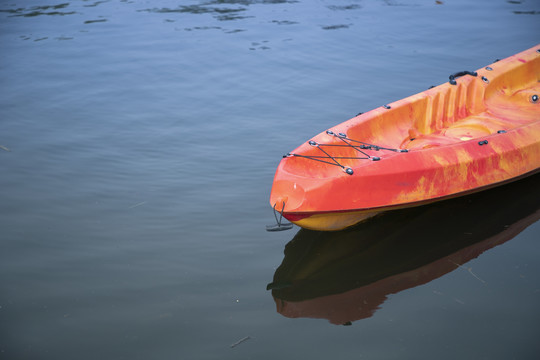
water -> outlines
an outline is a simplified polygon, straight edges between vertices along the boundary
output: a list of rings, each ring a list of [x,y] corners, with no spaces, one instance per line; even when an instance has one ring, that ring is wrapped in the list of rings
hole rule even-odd
[[[284,260],[285,244],[302,244],[299,251],[309,251],[310,241],[323,241],[331,258],[333,243],[321,234],[295,230],[269,234],[263,229],[273,221],[268,199],[274,171],[282,155],[315,134],[354,115],[446,81],[449,74],[463,70],[473,70],[538,44],[540,3],[536,1],[359,1],[88,1],[50,2],[13,0],[0,2],[0,168],[0,352],[5,359],[206,359],[335,358],[402,359],[406,358],[533,359],[540,351],[537,339],[540,332],[540,291],[538,193],[517,198],[529,212],[513,217],[514,212],[499,214],[509,199],[471,214],[474,226],[460,217],[454,229],[464,234],[486,234],[482,241],[513,228],[514,234],[496,246],[487,246],[460,267],[422,283],[393,288],[367,317],[351,317],[351,326],[336,325],[319,313],[295,318],[277,312],[273,292],[266,289]],[[406,250],[418,245],[414,238],[439,240],[447,218],[425,230],[417,219],[403,240]],[[396,238],[408,218],[429,218],[439,207],[395,214],[382,225]],[[377,227],[338,234],[365,244]],[[519,195],[520,189],[539,181],[538,176],[507,190]],[[380,264],[394,258],[396,250],[388,246],[388,259],[382,252]],[[332,280],[347,286],[343,272]],[[339,309],[340,304],[330,303],[325,310]]]

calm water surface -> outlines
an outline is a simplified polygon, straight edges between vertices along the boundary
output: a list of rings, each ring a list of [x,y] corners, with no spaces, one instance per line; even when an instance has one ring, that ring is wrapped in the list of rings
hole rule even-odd
[[[341,0],[75,1],[10,1],[0,1],[0,357],[7,359],[317,359],[536,359],[540,351],[540,237],[538,176],[497,191],[444,204],[397,213],[347,231],[329,235],[297,229],[279,233],[267,233],[264,226],[274,221],[268,200],[274,171],[282,155],[315,134],[359,113],[443,83],[452,72],[476,69],[540,43],[540,2],[533,0],[514,1]]]

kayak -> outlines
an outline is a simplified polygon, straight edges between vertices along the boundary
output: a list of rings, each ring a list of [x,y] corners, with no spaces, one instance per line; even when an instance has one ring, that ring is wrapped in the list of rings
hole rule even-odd
[[[504,184],[538,172],[540,167],[540,44],[532,48],[475,71],[463,71],[450,75],[448,82],[411,96],[358,115],[315,136],[285,155],[277,167],[270,196],[270,203],[276,214],[277,225],[267,230],[281,230],[282,217],[303,228],[328,231],[340,230],[386,211],[422,205],[468,194]]]

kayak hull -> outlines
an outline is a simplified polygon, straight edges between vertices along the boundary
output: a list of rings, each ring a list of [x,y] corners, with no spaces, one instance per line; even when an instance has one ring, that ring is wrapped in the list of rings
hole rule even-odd
[[[540,59],[540,45],[478,70],[475,76],[466,75],[457,79],[455,84],[446,83],[423,92],[360,115],[319,134],[284,157],[277,168],[270,198],[271,205],[290,221],[302,227],[317,230],[340,230],[385,211],[419,205],[467,194],[503,184],[537,172],[540,166]]]

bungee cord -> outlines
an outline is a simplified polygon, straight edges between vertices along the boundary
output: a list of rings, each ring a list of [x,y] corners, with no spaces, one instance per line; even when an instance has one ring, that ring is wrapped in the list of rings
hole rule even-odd
[[[307,155],[292,153],[288,153],[283,157],[299,157],[308,159],[340,167],[348,174],[353,176],[354,172],[353,169],[342,164],[337,160],[365,160],[378,161],[382,159],[377,156],[372,156],[363,150],[372,150],[376,151],[383,150],[402,153],[409,151],[406,149],[401,149],[389,148],[372,144],[349,138],[343,133],[339,133],[337,134],[330,130],[327,130],[326,133],[337,138],[343,142],[343,144],[332,144],[318,143],[313,140],[308,141],[308,144],[317,148],[324,154],[319,156],[315,155]],[[363,156],[334,156],[324,149],[324,147],[346,147],[354,149]]]

